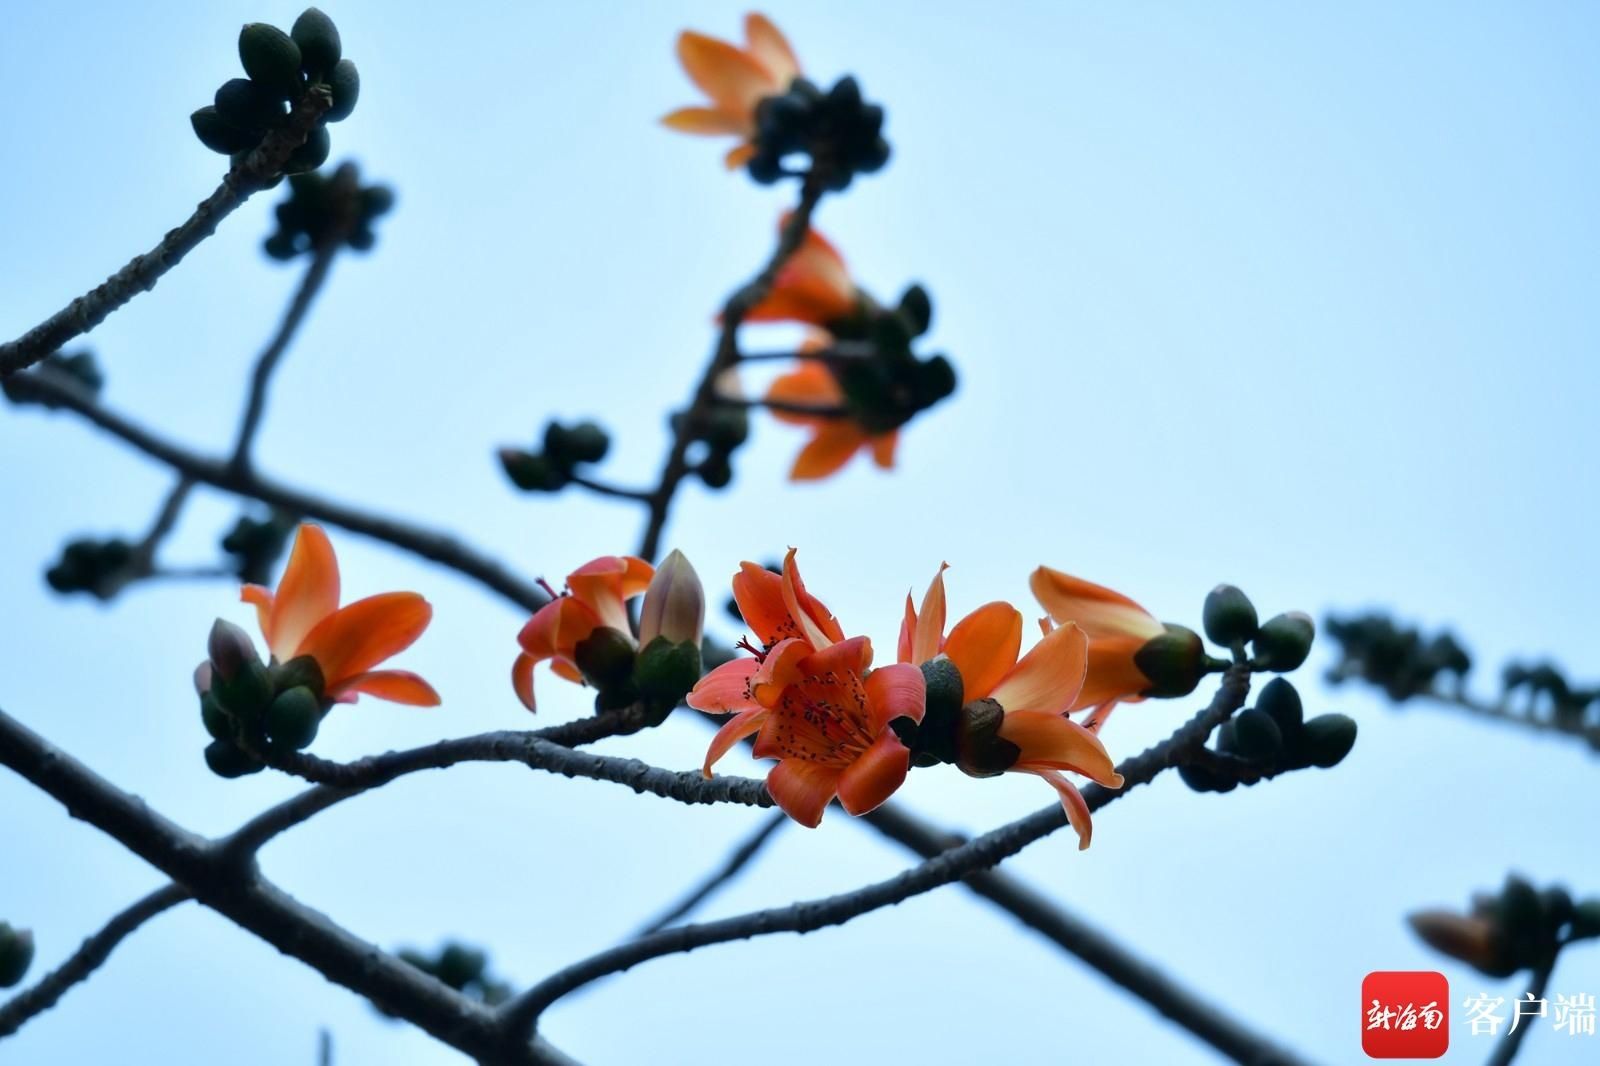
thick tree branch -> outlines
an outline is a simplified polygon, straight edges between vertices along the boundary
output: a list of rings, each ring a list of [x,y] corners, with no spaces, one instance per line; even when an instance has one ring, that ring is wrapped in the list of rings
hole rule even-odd
[[[846,922],[880,908],[890,906],[995,865],[1068,824],[1064,813],[1056,804],[943,852],[892,878],[848,892],[701,924],[675,927],[608,949],[551,975],[500,1008],[501,1022],[512,1035],[530,1032],[543,1011],[556,1000],[589,983],[651,959],[721,943],[783,932],[803,933]],[[1179,763],[1242,705],[1249,691],[1250,670],[1243,664],[1228,669],[1212,703],[1163,741],[1117,766],[1124,779],[1123,789],[1114,791],[1092,783],[1082,791],[1090,811],[1096,811]]]
[[[789,819],[781,811],[768,816],[729,854],[721,865],[698,884],[680,900],[638,931],[636,937],[646,936],[673,925],[694,911],[702,903],[744,870]]]
[[[220,222],[254,193],[266,188],[280,175],[291,154],[301,146],[331,104],[331,97],[325,87],[314,86],[302,95],[285,126],[269,133],[260,145],[229,170],[218,187],[183,224],[170,232],[150,251],[136,257],[99,285],[15,340],[0,346],[0,377],[7,376],[44,359],[72,339],[89,331],[139,293],[148,291],[189,252],[214,233]]]
[[[152,918],[190,898],[189,893],[177,884],[169,884],[150,893],[115,916],[101,929],[85,940],[78,950],[62,964],[35,983],[0,1006],[0,1039],[13,1034],[35,1016],[53,1007],[70,988],[86,979],[105,962],[120,942]]]

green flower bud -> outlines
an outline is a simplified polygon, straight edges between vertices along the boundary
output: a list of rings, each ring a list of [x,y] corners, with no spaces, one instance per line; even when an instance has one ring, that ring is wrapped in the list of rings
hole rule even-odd
[[[252,143],[259,141],[260,133],[283,119],[285,115],[282,99],[249,79],[236,78],[224,83],[218,90],[214,97],[215,111],[228,123],[242,130],[251,131]]]
[[[1152,683],[1141,695],[1163,698],[1180,697],[1193,692],[1206,672],[1206,657],[1204,645],[1198,634],[1182,625],[1164,624],[1166,632],[1147,641],[1134,655],[1135,665]]]
[[[1541,892],[1541,900],[1546,929],[1553,935],[1562,927],[1573,919],[1575,912],[1574,903],[1569,892],[1563,886],[1555,885],[1547,888]]]
[[[439,955],[433,971],[441,982],[458,990],[481,977],[488,962],[484,952],[456,943],[446,945]]]
[[[1259,628],[1256,610],[1247,596],[1238,587],[1220,583],[1206,597],[1202,614],[1205,633],[1215,643],[1227,647],[1254,638]]]
[[[911,327],[914,335],[921,335],[930,329],[932,312],[931,300],[925,288],[919,284],[913,284],[904,291],[899,304],[899,313]]]
[[[331,151],[331,137],[326,127],[318,125],[308,133],[306,141],[293,151],[286,162],[284,169],[285,173],[295,174],[313,171],[325,163]]]
[[[331,71],[341,58],[341,42],[339,32],[333,20],[319,9],[312,6],[301,13],[292,26],[290,35],[300,50],[302,68],[314,76],[323,72]]]
[[[35,950],[33,935],[30,930],[18,930],[4,922],[0,922],[0,987],[11,987],[21,982],[32,962]]]
[[[301,687],[307,688],[320,700],[324,692],[325,686],[324,676],[319,664],[313,657],[302,655],[278,665],[273,671],[274,691],[280,694],[292,688]]]
[[[702,639],[705,608],[704,592],[701,582],[692,566],[679,550],[673,550],[656,569],[644,596],[640,610],[639,643],[647,646],[660,635],[675,643],[693,642],[697,647]]]
[[[393,209],[395,202],[395,192],[387,185],[373,185],[362,189],[362,217],[371,220],[386,214]]]
[[[276,750],[302,750],[310,745],[316,737],[323,713],[319,698],[308,687],[298,686],[280,693],[272,702],[266,711],[264,723],[272,747]]]
[[[208,655],[213,673],[213,681],[229,681],[249,662],[258,661],[258,655],[248,634],[239,626],[222,619],[217,618],[208,636]]]
[[[1266,713],[1256,708],[1240,711],[1233,720],[1235,737],[1239,755],[1244,758],[1256,763],[1274,763],[1281,757],[1284,747],[1282,734],[1274,720]]]
[[[1262,625],[1253,642],[1255,662],[1260,668],[1276,672],[1289,672],[1299,667],[1308,656],[1315,634],[1314,624],[1309,615],[1297,611],[1276,615]]]
[[[930,766],[942,763],[955,763],[958,759],[958,732],[964,699],[964,681],[956,664],[947,657],[940,656],[920,664],[925,686],[924,716],[920,724],[903,717],[889,723],[904,744],[911,749],[913,765]]]
[[[1270,716],[1277,726],[1286,743],[1293,747],[1303,732],[1304,719],[1302,702],[1296,689],[1287,679],[1279,677],[1271,680],[1262,688],[1256,702],[1256,708]]]
[[[191,125],[198,139],[208,148],[218,153],[230,154],[249,151],[259,144],[260,136],[232,125],[211,105],[196,110],[191,116]]]
[[[208,767],[219,776],[231,779],[255,773],[264,769],[264,765],[234,744],[228,741],[216,740],[206,747],[204,755]]]
[[[727,455],[723,453],[713,453],[705,458],[695,469],[704,484],[713,489],[722,489],[731,483],[733,471]]]
[[[957,767],[970,776],[982,778],[1000,775],[1014,765],[1021,753],[1017,745],[998,736],[1005,712],[999,703],[988,697],[965,704],[959,712],[956,735]]]
[[[1235,723],[1230,719],[1220,725],[1216,734],[1216,750],[1222,754],[1239,755]]]
[[[325,115],[326,122],[338,122],[348,118],[355,108],[360,88],[359,76],[355,65],[348,59],[341,59],[326,77],[333,103]]]
[[[213,682],[213,667],[208,659],[198,664],[193,674],[193,682],[196,693],[202,696],[208,692]]]
[[[714,450],[727,453],[745,443],[749,434],[749,415],[743,408],[720,406],[710,412],[705,421],[703,438]]]
[[[1503,930],[1513,940],[1536,936],[1542,930],[1543,906],[1538,891],[1529,882],[1512,873],[1507,878],[1495,910]]]
[[[202,722],[209,735],[214,739],[231,741],[235,734],[235,724],[232,718],[211,693],[207,692],[200,699]]]
[[[568,481],[568,474],[542,455],[511,448],[502,448],[498,454],[502,467],[513,484],[524,491],[554,492],[564,488]]]
[[[266,710],[274,695],[273,679],[267,667],[258,660],[252,659],[245,663],[231,679],[216,678],[210,693],[224,710],[246,725],[254,725]]]
[[[664,636],[658,636],[643,648],[636,661],[634,676],[641,696],[669,711],[689,692],[701,677],[701,655],[698,641],[674,643]]]
[[[1183,763],[1178,766],[1179,776],[1190,789],[1197,792],[1221,792],[1230,790],[1234,783],[1229,779],[1204,766],[1190,763]]]
[[[631,679],[634,667],[635,645],[631,637],[611,627],[601,626],[595,628],[589,636],[574,646],[575,661],[587,682],[602,692],[613,690]]]
[[[263,23],[249,23],[242,28],[238,43],[240,58],[244,69],[250,79],[265,89],[287,99],[297,96],[303,85],[301,74],[302,57],[299,47],[291,37],[276,27]]]
[[[545,453],[553,460],[568,466],[580,462],[591,463],[603,460],[609,449],[610,438],[604,429],[592,421],[585,421],[567,427],[553,421],[546,427],[544,442]]]
[[[1570,934],[1574,939],[1584,939],[1600,937],[1600,898],[1591,898],[1581,901],[1575,905]]]
[[[1335,713],[1320,715],[1305,722],[1303,738],[1305,756],[1311,764],[1323,768],[1330,768],[1343,760],[1353,747],[1357,733],[1357,723],[1350,716]]]

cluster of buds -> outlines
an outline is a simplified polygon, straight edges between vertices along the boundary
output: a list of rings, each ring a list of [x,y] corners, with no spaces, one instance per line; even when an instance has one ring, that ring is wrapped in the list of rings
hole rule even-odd
[[[248,634],[234,624],[218,618],[208,638],[208,659],[197,667],[194,677],[204,726],[213,739],[204,751],[207,765],[221,777],[234,778],[262,770],[268,758],[308,748],[333,702],[325,698],[323,672],[315,659],[304,655],[282,663],[263,664]]]
[[[795,173],[784,165],[786,158],[800,153],[811,157],[811,171],[829,191],[846,189],[857,173],[874,173],[887,164],[892,149],[882,134],[884,108],[865,101],[855,77],[844,76],[826,93],[805,77],[795,77],[785,92],[762,98],[755,107],[754,151],[746,165],[751,178],[759,183],[770,184]]]
[[[54,353],[39,363],[33,373],[47,376],[55,381],[70,385],[88,398],[97,397],[105,383],[104,375],[92,353],[87,350],[69,354]],[[60,401],[29,388],[30,375],[14,374],[0,380],[0,386],[9,401],[19,404],[35,403],[50,409],[60,408]]]
[[[415,949],[401,949],[397,956],[408,964],[472,999],[492,1007],[508,999],[512,990],[508,984],[493,977],[490,972],[486,953],[478,948],[452,941],[444,944],[436,951],[431,953]]]
[[[1600,896],[1575,903],[1568,891],[1559,885],[1539,890],[1524,879],[1512,873],[1498,894],[1475,894],[1469,914],[1433,908],[1410,915],[1407,921],[1419,937],[1436,950],[1470,965],[1490,977],[1503,978],[1525,969],[1535,969],[1547,965],[1556,951],[1569,942],[1600,937]]]
[[[1526,691],[1531,709],[1542,700],[1548,700],[1556,723],[1567,728],[1582,726],[1587,709],[1600,699],[1600,687],[1580,687],[1571,682],[1559,668],[1549,662],[1532,663],[1510,662],[1502,669],[1503,698],[1508,703],[1515,692]]]
[[[839,356],[826,361],[839,387],[849,417],[869,433],[878,434],[893,431],[956,391],[956,370],[942,353],[920,359],[912,350],[913,342],[931,328],[933,310],[930,296],[922,286],[914,284],[906,289],[896,307],[882,306],[858,289],[856,306],[850,315],[826,323]],[[847,355],[856,348],[864,354]]]
[[[545,428],[541,452],[511,447],[502,448],[497,455],[507,476],[518,489],[531,492],[556,492],[566,487],[582,465],[601,462],[609,451],[610,437],[604,429],[592,420],[567,425],[552,420]]]
[[[70,541],[64,546],[60,559],[46,571],[45,578],[52,589],[61,594],[86,592],[100,599],[110,599],[125,583],[129,568],[135,560],[136,551],[133,544],[121,537],[101,538],[81,538]]]
[[[671,416],[670,427],[675,434],[683,433],[691,444],[702,451],[693,461],[693,471],[709,488],[721,490],[731,483],[733,472],[731,462],[733,453],[748,440],[750,427],[748,413],[742,406],[718,405],[705,410],[695,409],[692,418],[690,412],[676,412]]]
[[[9,923],[0,921],[0,988],[12,987],[21,982],[31,965],[35,951],[34,939],[31,931],[14,929]]]
[[[393,208],[395,198],[392,188],[381,184],[362,186],[354,163],[343,163],[330,178],[314,171],[290,176],[288,198],[275,207],[276,230],[264,240],[263,249],[269,257],[283,262],[340,243],[357,251],[368,251],[375,245],[374,222]]]
[[[298,524],[298,518],[283,511],[273,510],[262,519],[242,514],[220,543],[222,550],[233,558],[233,570],[244,582],[264,584],[269,580],[272,569],[284,551],[290,535]]]
[[[1340,660],[1329,672],[1329,680],[1336,683],[1351,677],[1358,677],[1382,689],[1395,703],[1433,691],[1441,678],[1452,677],[1457,688],[1472,667],[1472,659],[1453,634],[1447,631],[1428,637],[1415,627],[1399,625],[1386,614],[1375,612],[1357,616],[1328,618],[1328,633],[1339,644]]]
[[[568,575],[568,589],[534,614],[518,636],[521,652],[513,669],[513,684],[524,705],[533,711],[533,667],[548,660],[559,675],[595,687],[597,712],[641,705],[648,723],[660,724],[701,677],[705,594],[696,572],[682,553],[675,550],[656,568],[637,558],[608,556],[596,559]],[[629,618],[626,601],[643,592],[636,631]]]
[[[1308,614],[1298,611],[1284,612],[1259,624],[1255,607],[1246,595],[1234,585],[1221,584],[1208,593],[1203,609],[1203,623],[1207,636],[1216,643],[1238,651],[1248,643],[1252,652],[1251,663],[1254,669],[1280,673],[1291,672],[1303,664],[1309,654],[1315,635],[1315,625]]]
[[[1240,784],[1249,784],[1284,772],[1312,767],[1330,768],[1341,762],[1353,748],[1358,724],[1346,714],[1328,713],[1306,720],[1299,694],[1289,681],[1275,677],[1263,687],[1254,706],[1243,710],[1218,728],[1211,760],[1181,764],[1179,773],[1188,786],[1198,792],[1228,792]]]
[[[317,8],[308,8],[298,17],[289,33],[265,23],[249,23],[242,28],[237,46],[246,78],[231,79],[218,89],[213,103],[192,114],[191,124],[200,142],[214,151],[234,157],[235,162],[260,145],[267,133],[288,123],[292,107],[314,88],[328,93],[331,104],[301,146],[288,159],[284,172],[292,174],[314,170],[325,162],[332,147],[325,123],[344,120],[353,112],[359,93],[359,76],[354,63],[341,57],[341,38],[333,21]]]

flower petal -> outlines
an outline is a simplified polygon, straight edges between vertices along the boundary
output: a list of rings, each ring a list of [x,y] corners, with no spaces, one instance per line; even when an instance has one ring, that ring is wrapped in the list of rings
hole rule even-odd
[[[866,676],[865,687],[871,728],[874,733],[884,731],[895,718],[908,717],[920,724],[925,712],[926,703],[925,680],[920,668],[910,664],[893,664],[872,671]]]
[[[754,658],[741,658],[721,664],[701,678],[686,697],[686,702],[691,708],[713,714],[735,713],[759,706],[750,696],[750,678],[760,664]]]
[[[708,780],[712,775],[712,767],[735,745],[761,728],[771,712],[758,706],[740,712],[724,723],[712,740],[703,762],[702,773]]]
[[[1014,607],[1002,601],[993,601],[973,611],[954,626],[944,644],[944,652],[955,664],[962,675],[965,699],[969,701],[986,697],[1016,663],[1021,641],[1022,616]]]
[[[780,89],[785,89],[800,72],[800,64],[785,36],[767,17],[758,13],[748,13],[745,19],[745,30],[748,53],[764,66]]]
[[[513,664],[512,673],[513,688],[524,707],[531,712],[536,712],[533,684],[533,670],[538,660],[524,651],[518,655]]]
[[[823,603],[807,591],[796,561],[796,549],[790,548],[786,555],[783,568],[783,595],[786,606],[805,637],[818,649],[843,639],[842,629],[836,619]]]
[[[1030,577],[1030,587],[1041,604],[1057,623],[1076,622],[1092,641],[1111,636],[1132,636],[1148,639],[1164,632],[1162,624],[1134,601],[1110,589],[1041,565]]]
[[[694,31],[683,31],[677,41],[677,55],[688,77],[722,110],[735,114],[749,116],[752,122],[755,105],[761,98],[787,88],[776,84],[774,76],[759,62],[732,44]]]
[[[724,165],[729,171],[738,169],[746,164],[757,153],[754,143],[746,141],[728,150],[724,157]]]
[[[1078,835],[1079,841],[1079,850],[1086,850],[1090,845],[1092,834],[1092,824],[1091,813],[1083,797],[1076,786],[1059,773],[1051,770],[1025,771],[1033,772],[1050,784],[1057,792],[1069,822]]]
[[[274,656],[284,662],[300,653],[302,643],[311,630],[338,608],[340,585],[338,565],[330,542],[321,527],[311,523],[302,523],[299,527],[293,548],[274,597],[268,627],[263,632]]]
[[[949,565],[942,562],[923,599],[921,609],[917,616],[917,624],[913,642],[911,662],[920,664],[936,657],[943,649],[946,614],[946,596],[943,574]]]
[[[781,321],[796,321],[824,327],[850,315],[856,310],[857,292],[844,260],[832,243],[814,229],[809,229],[799,247],[780,271],[766,297],[746,314],[746,322]],[[786,213],[780,220],[780,229],[790,221]]]
[[[832,373],[819,361],[805,360],[796,368],[774,379],[764,397],[772,402],[822,408],[838,407],[843,401],[843,394]],[[822,420],[817,416],[797,414],[791,411],[773,410],[772,414],[775,419],[789,424],[818,425]]]
[[[842,807],[853,816],[865,815],[885,802],[905,781],[910,766],[910,752],[893,732],[886,731],[842,772],[837,782],[837,793]]]
[[[601,624],[627,634],[633,633],[624,601],[646,592],[655,569],[645,560],[630,556],[603,556],[590,561],[568,575],[567,584],[574,598],[588,607],[598,618]]]
[[[600,623],[595,613],[574,596],[563,596],[540,608],[520,630],[517,639],[522,649],[537,660],[559,657],[570,658],[577,643],[587,638]]]
[[[782,576],[752,562],[744,562],[732,581],[732,589],[735,601],[743,618],[754,634],[764,645],[770,647],[785,638],[799,636],[784,600]]]
[[[789,638],[781,641],[772,647],[749,677],[749,694],[756,703],[765,707],[774,707],[781,701],[784,691],[809,673],[802,666],[816,651],[807,640],[796,638]]]
[[[1087,667],[1089,642],[1083,631],[1076,624],[1068,623],[1044,636],[988,694],[1008,711],[1041,711],[1055,713],[1063,712],[1073,705],[1083,686]]]
[[[1139,699],[1141,693],[1151,687],[1151,681],[1134,663],[1134,654],[1145,644],[1145,638],[1136,636],[1115,636],[1096,638],[1091,636],[1088,652],[1087,669],[1084,685],[1071,709],[1076,710],[1100,705],[1113,700],[1132,702]]]
[[[357,675],[342,682],[330,696],[336,699],[343,695],[361,693],[392,702],[412,706],[438,706],[441,702],[439,695],[429,683],[413,672],[401,670],[372,671]]]
[[[800,451],[791,467],[789,478],[795,481],[820,480],[839,471],[866,442],[867,438],[857,425],[847,419],[829,419],[826,424],[820,426],[815,434]]]
[[[915,633],[918,621],[916,610],[909,591],[906,597],[904,614],[897,647],[897,661],[901,663],[910,663],[915,662],[913,654]]]
[[[299,649],[299,654],[311,655],[322,669],[326,686],[334,689],[343,681],[364,672],[410,646],[425,630],[432,616],[432,607],[420,595],[410,592],[392,592],[365,598],[345,606],[323,620],[309,633]]]
[[[1124,781],[1098,737],[1082,726],[1060,715],[1037,711],[1009,711],[1003,716],[998,736],[1020,748],[1019,757],[1011,769],[1024,771],[1049,770],[1069,770],[1087,777],[1109,788],[1120,788]]]
[[[887,433],[877,435],[869,438],[873,462],[881,469],[893,469],[895,460],[895,456],[899,435],[899,430],[894,430]]]
[[[264,637],[269,633],[271,614],[274,598],[272,591],[260,585],[247,583],[241,587],[240,601],[252,604],[256,610],[258,625]]]
[[[685,107],[674,110],[661,118],[662,124],[678,132],[696,135],[732,135],[743,136],[747,134],[749,123],[740,117],[715,108],[699,107]]]
[[[768,791],[778,806],[794,820],[810,828],[820,825],[824,810],[837,793],[842,770],[795,758],[788,758],[778,763],[769,773],[766,782]]]

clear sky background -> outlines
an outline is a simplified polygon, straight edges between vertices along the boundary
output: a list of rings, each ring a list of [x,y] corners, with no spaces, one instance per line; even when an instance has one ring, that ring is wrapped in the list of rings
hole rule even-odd
[[[1596,279],[1600,9],[1583,3],[967,4],[907,2],[770,8],[820,79],[852,71],[888,110],[894,161],[818,214],[865,286],[887,297],[920,279],[937,303],[931,342],[957,362],[961,392],[908,429],[892,476],[861,463],[822,486],[784,483],[798,434],[760,418],[731,492],[684,491],[668,536],[711,583],[795,544],[813,589],[887,654],[905,594],[947,561],[953,610],[1004,597],[1031,611],[1025,576],[1043,562],[1125,589],[1163,618],[1195,624],[1207,588],[1232,580],[1266,612],[1386,606],[1425,624],[1455,624],[1479,654],[1484,692],[1504,656],[1549,653],[1583,681],[1595,678]],[[623,503],[513,494],[492,460],[495,445],[529,441],[547,417],[603,416],[617,437],[606,476],[644,484],[712,341],[713,308],[765,258],[792,188],[763,189],[721,170],[718,145],[665,132],[655,118],[697,97],[672,58],[678,28],[736,34],[741,3],[449,5],[329,3],[364,79],[360,108],[333,131],[334,152],[399,190],[373,255],[343,258],[278,378],[258,457],[268,473],[378,509],[451,527],[525,573],[559,579],[581,561],[636,545],[641,517]],[[1373,969],[1443,969],[1456,995],[1523,992],[1439,959],[1410,938],[1401,915],[1497,884],[1508,868],[1600,893],[1593,801],[1600,761],[1580,745],[1324,686],[1325,646],[1296,677],[1311,710],[1357,716],[1361,737],[1347,763],[1220,796],[1191,794],[1172,774],[1104,813],[1087,854],[1060,833],[1006,865],[1190,985],[1319,1062],[1361,1062],[1355,1018],[1361,976]],[[550,1040],[586,1062],[1092,1061],[1214,1063],[1212,1052],[955,886],[835,929],[664,958],[562,1001],[543,1022]],[[763,816],[745,809],[696,808],[498,765],[415,776],[324,815],[263,853],[268,876],[377,944],[430,946],[451,935],[490,945],[498,972],[524,983],[619,940],[700,875]],[[213,616],[250,621],[226,583],[138,587],[111,606],[51,596],[40,576],[70,534],[142,531],[170,478],[66,415],[0,410],[0,706],[195,830],[220,834],[297,787],[269,773],[230,783],[208,773],[189,678]],[[23,3],[8,4],[0,44],[0,334],[16,335],[152,243],[215,186],[223,164],[191,135],[186,116],[237,70],[233,39],[244,20],[293,21],[293,5]],[[308,1063],[325,1026],[344,1064],[463,1060],[192,905],[153,921],[60,1006],[0,1047],[3,1063]],[[108,374],[105,401],[206,450],[228,446],[249,367],[301,273],[258,253],[277,194],[265,194],[90,339]],[[331,717],[315,750],[338,758],[529,723],[506,683],[520,614],[460,578],[335,530],[348,595],[417,588],[436,604],[436,624],[404,660],[438,684],[446,706],[426,712],[367,701]],[[37,930],[40,973],[159,877],[12,775],[0,773],[0,917]],[[727,914],[844,889],[903,869],[909,857],[834,811],[816,833],[792,827],[706,914]],[[948,768],[919,773],[897,798],[950,826],[979,832],[1051,801],[1036,780],[973,781]],[[602,748],[682,769],[698,765],[708,733],[689,718]],[[1105,735],[1114,755],[1132,754],[1191,714],[1199,697],[1121,711]],[[199,492],[166,558],[205,563],[238,505]],[[1600,949],[1570,951],[1551,991],[1600,993]],[[1528,1062],[1581,1062],[1600,1052],[1545,1029],[1530,1035]],[[541,675],[541,724],[584,714],[585,695]],[[1479,1062],[1489,1050],[1458,1023],[1449,1062]]]

